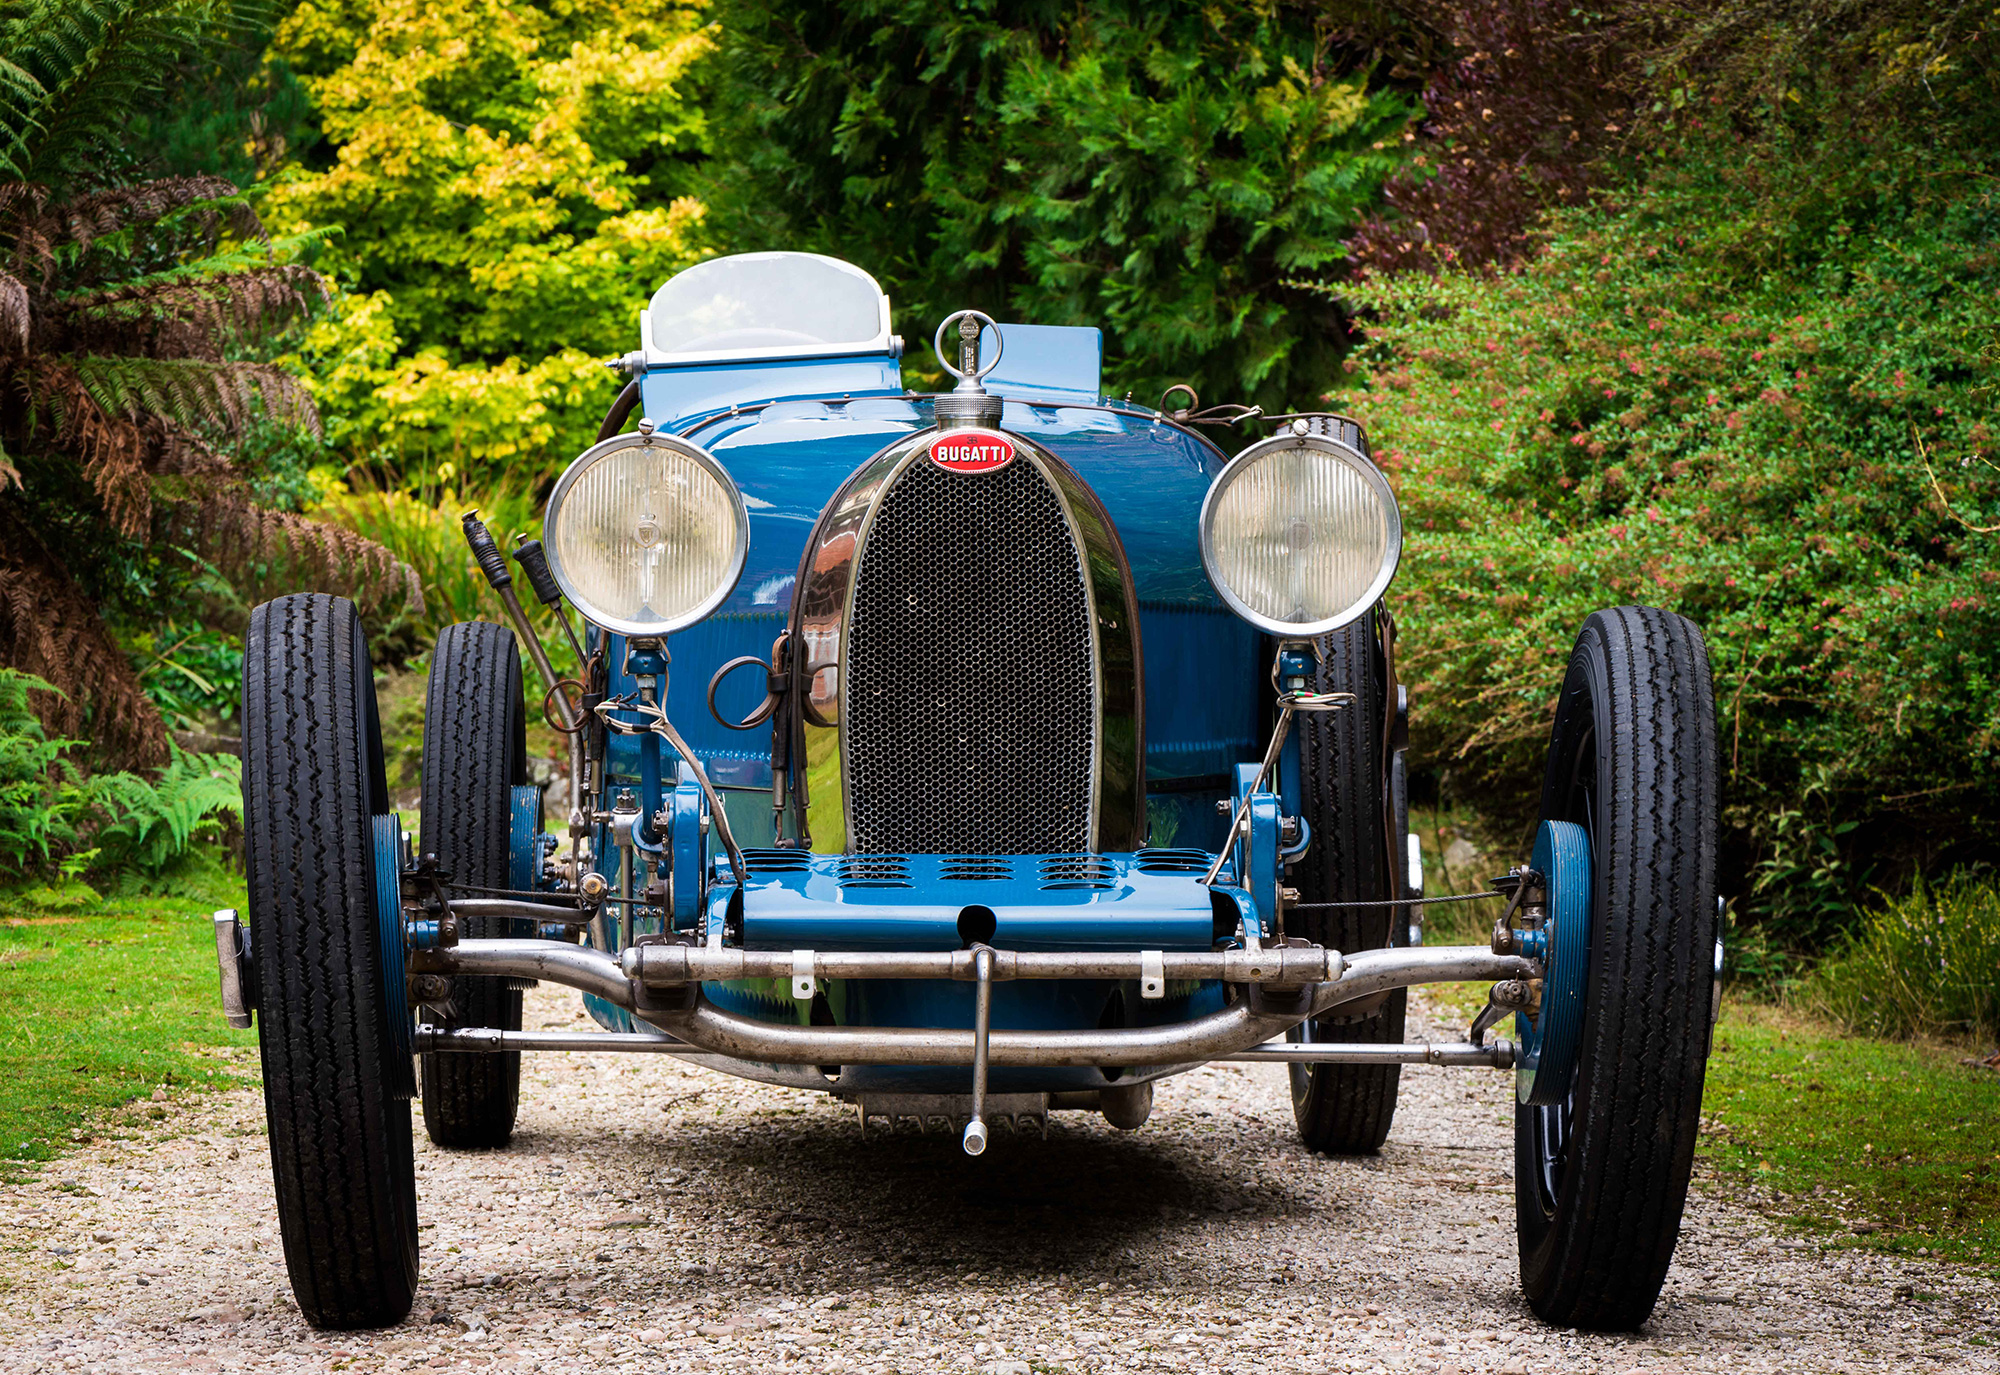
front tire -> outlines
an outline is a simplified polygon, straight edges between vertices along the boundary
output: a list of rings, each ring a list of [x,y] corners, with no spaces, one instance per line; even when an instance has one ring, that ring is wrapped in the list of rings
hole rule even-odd
[[[444,629],[432,657],[427,693],[421,793],[421,846],[457,884],[506,889],[511,876],[511,788],[526,781],[525,725],[521,668],[513,632],[497,624],[473,621]],[[421,1056],[424,1123],[433,1143],[449,1149],[491,1149],[507,1145],[518,1113],[520,1052],[478,1053],[454,1052]],[[453,1016],[439,1020],[449,1027],[522,1028],[522,994],[495,977],[458,977],[451,980]],[[508,935],[504,919],[474,918],[464,934],[475,939]]]
[[[1303,903],[1393,901],[1401,895],[1390,865],[1383,792],[1384,671],[1371,613],[1320,640],[1317,691],[1353,693],[1353,703],[1331,712],[1303,713],[1299,716],[1301,792],[1313,843],[1294,873]],[[1311,1150],[1331,1154],[1370,1154],[1379,1150],[1391,1128],[1399,1089],[1400,1065],[1319,1064],[1290,1066],[1295,1117],[1303,1143]],[[1297,933],[1327,947],[1349,952],[1401,945],[1391,907],[1308,910],[1297,912]],[[1400,1044],[1404,1039],[1407,990],[1393,990],[1368,1016],[1314,1018],[1299,1029],[1302,1040]]]
[[[1592,614],[1577,641],[1558,702],[1545,778],[1542,818],[1579,824],[1588,835],[1591,864],[1590,945],[1583,988],[1581,1043],[1568,1096],[1554,1107],[1516,1106],[1517,1226],[1523,1289],[1535,1313],[1556,1325],[1603,1330],[1634,1330],[1649,1317],[1663,1284],[1679,1232],[1692,1164],[1709,1042],[1716,913],[1716,826],[1719,786],[1711,679],[1702,633],[1691,621],[1656,608],[1626,607]]]
[[[246,879],[256,973],[258,1025],[277,1209],[288,1273],[303,1316],[316,1328],[365,1328],[398,1323],[411,1309],[418,1276],[418,1237],[406,1035],[408,1011],[399,977],[386,978],[373,818],[390,812],[376,702],[365,638],[352,602],[316,594],[284,597],[254,609],[245,643],[243,769]]]

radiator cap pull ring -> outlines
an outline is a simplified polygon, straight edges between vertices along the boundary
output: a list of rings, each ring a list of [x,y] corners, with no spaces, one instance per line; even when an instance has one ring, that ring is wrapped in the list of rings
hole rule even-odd
[[[1005,350],[999,325],[981,311],[963,309],[945,318],[933,337],[933,348],[943,369],[959,380],[952,392],[935,397],[934,410],[940,429],[998,427],[1002,414],[1002,400],[987,393],[982,380],[996,368]],[[996,346],[991,359],[981,366],[978,349],[983,325],[992,327]],[[945,346],[946,333],[956,323],[958,342],[956,366]]]

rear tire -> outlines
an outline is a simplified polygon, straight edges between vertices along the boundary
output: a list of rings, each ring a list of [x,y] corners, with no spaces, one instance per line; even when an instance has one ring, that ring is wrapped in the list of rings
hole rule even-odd
[[[513,632],[497,624],[473,621],[444,629],[432,657],[427,696],[422,778],[420,843],[455,883],[505,889],[511,877],[511,789],[526,781],[525,723],[520,662]],[[450,1053],[421,1056],[424,1121],[431,1140],[440,1147],[460,1149],[498,1148],[508,1144],[518,1111],[520,1052]],[[456,1014],[440,1021],[448,1027],[521,1028],[522,995],[497,978],[454,977],[450,1002]],[[463,934],[473,938],[509,936],[506,919],[473,918]]]
[[[256,973],[259,1035],[277,1208],[288,1274],[303,1316],[316,1328],[379,1327],[399,1322],[411,1309],[418,1276],[418,1237],[407,1058],[399,1057],[394,1018],[409,1015],[400,989],[385,981],[372,817],[389,811],[375,693],[364,634],[352,602],[321,595],[295,595],[255,608],[244,646],[243,770],[246,879]]]
[[[1700,629],[1682,617],[1651,608],[1625,607],[1593,614],[1582,628],[1557,705],[1542,802],[1543,819],[1578,823],[1588,832],[1592,865],[1590,947],[1583,995],[1582,1036],[1571,1092],[1561,1105],[1516,1109],[1517,1224],[1523,1289],[1534,1311],[1551,1324],[1602,1330],[1633,1330],[1646,1320],[1659,1296],[1677,1240],[1694,1150],[1709,1043],[1716,914],[1716,823],[1719,789],[1712,687]]]
[[[1301,792],[1313,843],[1293,874],[1303,902],[1393,901],[1401,894],[1389,865],[1382,778],[1384,673],[1371,614],[1320,639],[1316,691],[1354,693],[1355,702],[1332,712],[1300,713]],[[1295,1116],[1303,1142],[1310,1150],[1332,1154],[1369,1154],[1379,1150],[1391,1128],[1400,1081],[1400,1065],[1293,1064],[1291,1078]],[[1402,944],[1390,907],[1298,911],[1293,929],[1315,942],[1347,953]],[[1408,992],[1396,988],[1368,1017],[1313,1019],[1299,1029],[1302,1039],[1319,1042],[1402,1043]]]

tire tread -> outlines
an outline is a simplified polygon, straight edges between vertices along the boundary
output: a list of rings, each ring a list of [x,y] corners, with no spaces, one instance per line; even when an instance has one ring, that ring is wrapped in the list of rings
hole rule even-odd
[[[408,1103],[389,1092],[385,1003],[380,983],[370,814],[381,787],[365,745],[374,721],[357,683],[367,676],[365,648],[351,603],[318,594],[283,597],[253,611],[245,655],[244,763],[246,876],[258,980],[258,1026],[274,1180],[286,1264],[301,1311],[315,1327],[376,1327],[400,1320],[410,1310],[417,1278],[414,1182]]]
[[[507,887],[511,871],[511,786],[526,773],[519,656],[513,631],[491,622],[467,622],[445,628],[433,653],[427,690],[421,797],[421,844],[458,883]],[[509,1142],[518,1111],[520,1052],[494,1054],[431,1054],[420,1057],[425,1129],[435,1145],[457,1149],[498,1149]],[[521,1029],[521,995],[494,978],[454,978],[452,998],[459,1012],[449,1025]],[[473,937],[506,934],[491,919],[474,919],[466,934]]]
[[[1357,701],[1334,712],[1303,714],[1300,725],[1301,790],[1314,841],[1297,874],[1303,901],[1368,901],[1392,897],[1381,789],[1381,693],[1375,666],[1377,648],[1372,615],[1321,639],[1317,690],[1355,692]],[[1402,1070],[1399,1065],[1318,1064],[1293,1073],[1295,1114],[1303,1141],[1312,1150],[1335,1154],[1370,1154],[1380,1150],[1392,1126]],[[1310,939],[1347,952],[1394,945],[1389,909],[1300,912],[1301,931]],[[1367,1043],[1399,1043],[1404,1039],[1407,993],[1396,989],[1377,1013],[1358,1022],[1326,1028],[1329,1039]]]
[[[1625,1331],[1643,1324],[1656,1302],[1675,1249],[1691,1171],[1708,1045],[1719,782],[1709,665],[1699,629],[1678,615],[1651,608],[1622,607],[1592,615],[1579,639],[1565,693],[1578,681],[1585,655],[1598,655],[1609,676],[1596,723],[1599,753],[1611,749],[1609,787],[1600,771],[1598,863],[1604,872],[1596,890],[1606,906],[1595,927],[1570,1170],[1553,1218],[1542,1215],[1525,1117],[1517,1134],[1517,1185],[1521,1196],[1523,1284],[1538,1315],[1565,1326]],[[1542,814],[1558,815],[1557,755],[1563,724],[1559,716]]]

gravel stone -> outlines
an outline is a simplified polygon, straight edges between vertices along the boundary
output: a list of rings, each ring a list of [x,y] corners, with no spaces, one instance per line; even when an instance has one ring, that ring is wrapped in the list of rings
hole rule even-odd
[[[1511,1078],[1495,1073],[1410,1066],[1390,1142],[1375,1159],[1315,1159],[1297,1145],[1281,1066],[1212,1066],[1160,1084],[1152,1121],[1128,1135],[1085,1113],[1056,1113],[1046,1141],[998,1131],[983,1158],[964,1157],[953,1134],[857,1127],[854,1111],[829,1098],[723,1078],[664,1057],[563,1054],[526,1056],[515,1144],[503,1152],[443,1153],[417,1134],[423,1283],[410,1319],[384,1332],[316,1333],[302,1323],[283,1274],[259,1095],[253,1088],[172,1103],[149,1137],[88,1146],[53,1176],[0,1190],[0,1372],[471,1371],[796,1372],[800,1375],[1204,1371],[1257,1375],[1872,1371],[2000,1372],[2000,1285],[1933,1258],[1896,1258],[1784,1237],[1736,1192],[1700,1177],[1668,1285],[1653,1319],[1639,1335],[1577,1334],[1540,1325],[1518,1295],[1512,1219]],[[528,1027],[578,1027],[575,994],[546,987],[527,994]],[[1411,1036],[1464,1034],[1429,1022],[1418,999]]]

